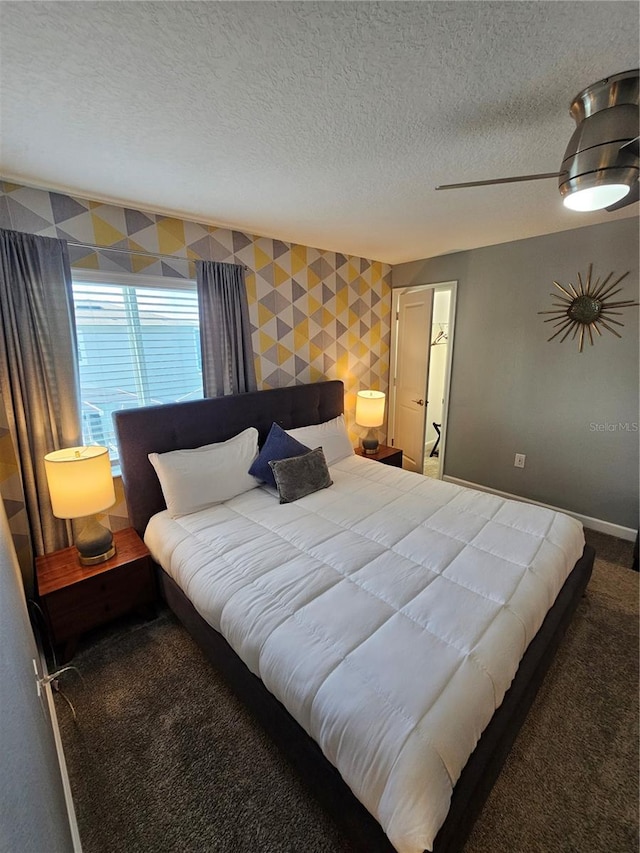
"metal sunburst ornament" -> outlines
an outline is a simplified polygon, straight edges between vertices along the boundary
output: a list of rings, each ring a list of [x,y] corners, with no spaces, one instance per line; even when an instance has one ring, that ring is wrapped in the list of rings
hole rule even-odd
[[[538,314],[549,314],[554,315],[543,322],[553,324],[557,331],[547,340],[550,341],[564,332],[561,342],[573,331],[572,340],[579,334],[579,352],[583,351],[586,328],[592,346],[594,342],[593,331],[601,336],[600,325],[619,338],[622,336],[608,323],[621,327],[625,324],[613,319],[612,315],[621,315],[622,311],[617,309],[639,306],[638,302],[627,300],[611,301],[612,297],[619,293],[623,288],[614,289],[629,273],[627,271],[612,283],[608,284],[615,272],[610,272],[602,282],[598,279],[592,283],[592,264],[590,264],[585,284],[578,271],[578,286],[568,283],[567,289],[554,280],[554,285],[560,290],[562,295],[551,293],[551,297],[560,298],[562,302],[555,302],[551,304],[559,307],[555,310],[538,312]]]

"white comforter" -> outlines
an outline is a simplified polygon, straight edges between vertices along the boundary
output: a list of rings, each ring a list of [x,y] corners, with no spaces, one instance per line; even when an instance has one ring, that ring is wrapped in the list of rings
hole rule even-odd
[[[585,545],[580,523],[560,513],[466,489],[352,456],[331,467],[334,486],[292,504],[280,505],[272,489],[257,488],[224,504],[172,521],[164,511],[151,520],[144,538],[154,557],[179,584],[200,612],[315,740],[366,808],[376,817],[399,853],[416,853],[430,848],[447,814],[453,785],[513,679],[521,658]]]

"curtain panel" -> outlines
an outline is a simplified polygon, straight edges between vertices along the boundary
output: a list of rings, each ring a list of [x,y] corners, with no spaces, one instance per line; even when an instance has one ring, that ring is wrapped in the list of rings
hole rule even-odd
[[[209,397],[248,392],[257,388],[246,290],[243,267],[238,265],[206,261],[196,261],[196,265],[204,394]]]
[[[80,399],[75,326],[70,265],[65,241],[0,229],[0,388],[5,406],[8,428],[13,440],[23,488],[31,539],[36,554],[41,555],[70,545],[69,528],[66,522],[55,518],[52,513],[44,467],[44,455],[53,450],[81,444]],[[28,591],[33,587],[33,574],[24,580]]]

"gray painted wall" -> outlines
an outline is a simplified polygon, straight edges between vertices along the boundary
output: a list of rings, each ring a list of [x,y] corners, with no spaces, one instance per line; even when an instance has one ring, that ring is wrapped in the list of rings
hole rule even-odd
[[[639,355],[638,308],[625,309],[621,341],[606,331],[580,354],[575,340],[546,342],[552,331],[537,312],[551,309],[553,282],[576,282],[578,271],[585,274],[591,261],[597,276],[630,271],[623,283],[624,291],[615,298],[638,300],[638,220],[629,219],[398,265],[392,271],[392,287],[459,280],[445,474],[631,528],[638,528],[639,434],[636,430],[639,418]],[[526,469],[515,469],[513,463],[515,452],[526,453]],[[629,432],[619,428],[618,424],[629,424]]]
[[[27,612],[21,577],[3,505],[0,500],[0,834],[0,851],[8,853],[71,853],[73,846],[56,749],[46,699],[37,695],[32,659],[39,659]]]

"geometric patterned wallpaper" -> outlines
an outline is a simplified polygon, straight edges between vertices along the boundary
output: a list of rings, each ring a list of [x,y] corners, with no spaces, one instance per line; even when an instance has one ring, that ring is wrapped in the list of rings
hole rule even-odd
[[[2,395],[0,395],[0,493],[2,497],[18,559],[27,588],[29,588],[32,575],[32,552],[27,517],[24,507],[24,501],[21,480],[14,447],[9,429]]]
[[[0,181],[0,227],[109,247],[179,256],[178,260],[155,259],[144,255],[128,255],[68,246],[72,267],[176,277],[195,278],[193,260],[202,259],[244,264],[258,389],[329,379],[341,379],[345,384],[345,415],[354,445],[362,431],[354,425],[355,397],[358,390],[371,388],[388,392],[391,305],[390,268],[387,264],[135,209],[113,205]],[[120,484],[116,482],[119,501],[109,514],[113,529],[128,525]],[[2,480],[12,463],[2,457],[6,450],[0,422],[0,492],[5,496]],[[20,510],[11,504],[15,529],[20,526]]]

